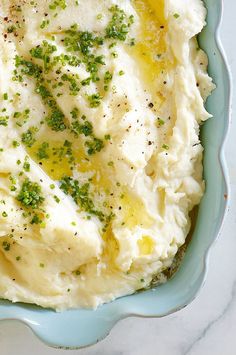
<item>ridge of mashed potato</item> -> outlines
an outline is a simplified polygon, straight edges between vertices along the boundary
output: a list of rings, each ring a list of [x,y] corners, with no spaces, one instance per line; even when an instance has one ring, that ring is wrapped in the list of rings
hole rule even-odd
[[[204,192],[204,182],[202,178],[202,147],[199,140],[199,125],[211,116],[204,109],[204,102],[214,87],[207,73],[207,57],[197,44],[196,36],[205,24],[206,11],[201,0],[118,0],[60,0],[56,1],[2,0],[0,6],[0,197],[0,297],[16,302],[27,302],[59,310],[76,307],[95,308],[100,305],[148,286],[155,276],[164,281],[163,271],[170,267],[179,247],[184,244],[190,228],[189,212],[199,203]]]

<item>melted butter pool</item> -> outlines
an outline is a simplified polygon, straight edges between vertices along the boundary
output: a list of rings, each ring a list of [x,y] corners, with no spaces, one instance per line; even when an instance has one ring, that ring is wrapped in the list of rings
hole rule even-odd
[[[87,173],[92,175],[91,182],[98,192],[100,189],[107,190],[111,188],[111,181],[108,177],[107,170],[104,163],[101,158],[100,153],[90,156],[85,152],[82,144],[77,140],[68,140],[72,143],[71,148],[71,154],[67,154],[64,144],[65,139],[59,140],[53,140],[49,143],[49,139],[44,139],[40,137],[34,145],[27,150],[32,159],[37,162],[49,177],[53,180],[59,180],[65,176],[73,176],[73,170],[85,174]],[[48,153],[48,157],[43,159],[39,159],[38,152],[44,141],[50,145],[46,151]]]
[[[156,101],[159,99],[160,103],[163,101],[163,97],[158,91],[154,84],[159,74],[166,71],[170,68],[171,64],[166,58],[166,37],[168,25],[164,13],[164,0],[157,1],[147,0],[133,0],[132,3],[140,19],[140,30],[135,46],[130,48],[130,53],[138,65],[137,66],[140,73],[141,79],[144,83],[147,90],[151,93]]]

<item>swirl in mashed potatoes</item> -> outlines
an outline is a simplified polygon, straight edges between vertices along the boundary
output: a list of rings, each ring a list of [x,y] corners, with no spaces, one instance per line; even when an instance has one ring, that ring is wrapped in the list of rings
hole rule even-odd
[[[183,245],[190,228],[189,213],[200,201],[204,191],[202,175],[202,147],[199,140],[199,125],[210,116],[204,108],[204,102],[214,86],[207,73],[207,57],[198,46],[196,36],[204,27],[206,11],[201,0],[40,0],[2,0],[0,6],[0,247],[0,297],[14,301],[28,302],[60,310],[73,307],[95,307],[148,286],[154,277],[164,280],[163,272],[171,265],[179,247]]]

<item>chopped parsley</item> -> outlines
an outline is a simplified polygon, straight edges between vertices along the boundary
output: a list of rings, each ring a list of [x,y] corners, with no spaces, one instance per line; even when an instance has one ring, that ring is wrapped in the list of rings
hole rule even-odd
[[[121,41],[125,41],[127,37],[127,35],[129,31],[130,26],[133,24],[134,20],[134,16],[132,15],[128,17],[124,11],[117,6],[119,5],[115,5],[111,7],[110,6],[109,10],[112,15],[112,18],[109,23],[106,29],[106,38],[112,39],[116,39]]]
[[[76,135],[82,134],[87,137],[88,136],[92,135],[93,131],[93,129],[92,125],[89,121],[85,120],[85,121],[81,123],[77,120],[73,122],[72,123],[72,132]]]
[[[44,81],[42,77],[43,69],[39,66],[29,61],[27,61],[17,56],[16,59],[16,68],[21,67],[21,73],[26,75],[31,76],[37,80],[36,91],[41,97],[44,102],[50,109],[50,113],[48,117],[46,117],[46,121],[48,125],[52,130],[57,131],[62,131],[66,129],[65,118],[63,113],[58,106],[56,101],[53,96],[43,83]],[[38,49],[38,53],[34,48],[33,54],[37,57],[43,57],[47,58],[47,55],[42,51]],[[47,44],[43,45],[47,48],[47,51],[54,51],[54,48],[52,48]],[[48,62],[48,60],[45,61]]]
[[[80,65],[81,61],[78,57],[73,55],[65,54],[64,55],[63,53],[58,56],[55,56],[53,57],[52,66],[54,66],[58,64],[62,64],[60,65],[65,66],[67,64],[74,67],[78,67]]]
[[[64,121],[65,117],[61,110],[57,108],[56,107],[46,119],[46,121],[48,125],[52,130],[57,131],[62,131],[66,129],[66,126]]]
[[[49,127],[54,131],[62,131],[66,129],[65,119],[65,115],[64,114],[58,106],[56,101],[53,97],[53,96],[47,88],[43,85],[38,85],[36,88],[36,92],[40,95],[45,104],[49,107],[50,111],[50,113],[48,117],[46,117],[46,121]]]
[[[165,123],[166,122],[162,119],[158,117],[157,120],[157,122],[159,126],[163,126]]]
[[[111,139],[111,135],[110,134],[106,134],[104,137],[105,140],[110,140]]]
[[[18,148],[16,147],[20,146],[20,143],[15,140],[13,140],[12,143],[13,148]]]
[[[23,206],[27,208],[37,209],[41,206],[45,199],[42,195],[41,187],[37,182],[33,182],[26,178],[23,183],[21,187],[21,189],[18,195],[17,194],[17,199],[22,205]]]
[[[66,195],[70,195],[73,199],[77,205],[79,205],[82,210],[92,215],[94,215],[98,217],[100,221],[104,221],[105,220],[105,216],[103,212],[96,209],[93,200],[90,195],[89,189],[90,185],[91,184],[87,183],[80,185],[79,181],[72,178],[68,176],[64,176],[60,181],[60,188]]]
[[[36,79],[38,79],[42,78],[42,72],[43,72],[42,68],[38,65],[30,61],[28,61],[18,56],[16,56],[15,59],[15,64],[16,68],[22,67],[20,71],[22,75],[25,75],[30,76]]]
[[[60,203],[60,198],[57,197],[59,196],[54,195],[53,197],[56,202],[59,203]]]
[[[95,47],[97,47],[103,44],[104,42],[103,38],[95,35],[91,32],[85,31],[78,31],[77,26],[78,25],[74,25],[70,27],[70,29],[66,31],[67,37],[66,36],[64,40],[64,44],[66,47],[68,52],[79,52],[86,56],[91,53],[91,49]]]
[[[36,46],[36,47],[31,49],[30,52],[31,56],[34,58],[40,59],[43,61],[44,65],[44,69],[48,69],[50,65],[51,59],[51,54],[55,52],[57,49],[58,48],[54,45],[51,45],[50,43],[45,40],[44,40],[41,45]]]
[[[16,118],[16,125],[20,127],[21,127],[29,120],[30,108],[29,110],[28,108],[21,112],[17,112],[19,111],[14,112],[13,117],[15,120]]]
[[[67,5],[66,1],[64,0],[53,0],[55,1],[51,1],[49,5],[49,9],[52,10],[57,10],[55,9],[59,8],[63,10],[66,9]]]
[[[96,152],[100,152],[101,150],[104,146],[104,144],[102,140],[98,138],[94,137],[92,138],[94,139],[85,142],[86,147],[88,148],[87,153],[90,155],[92,155],[96,153]]]
[[[36,141],[35,137],[35,133],[38,131],[37,127],[32,127],[27,130],[27,131],[22,134],[21,139],[22,143],[28,147],[32,147]]]
[[[107,91],[108,91],[109,86],[108,85],[112,79],[113,76],[112,73],[111,73],[108,71],[106,71],[104,77],[104,90]]]
[[[99,106],[101,103],[102,98],[98,93],[96,94],[88,95],[88,98],[89,104],[91,108],[95,108]]]
[[[80,90],[80,86],[79,86],[77,81],[76,78],[78,79],[78,77],[77,75],[73,75],[63,74],[61,78],[64,82],[65,81],[69,82],[69,87],[70,93],[72,96],[76,96]]]
[[[41,24],[40,23],[40,28],[43,29],[47,27],[49,25],[50,21],[48,20],[43,20]]]
[[[43,142],[40,147],[39,147],[37,152],[37,156],[39,160],[46,159],[50,158],[49,157],[49,153],[48,151],[49,147],[49,143],[45,142]]]
[[[23,165],[23,169],[27,172],[31,171],[30,170],[30,163],[26,160]]]
[[[95,152],[100,152],[103,147],[104,147],[104,144],[102,140],[94,136],[92,124],[86,119],[86,116],[82,115],[82,116],[79,121],[78,116],[78,112],[76,108],[71,111],[71,116],[72,114],[73,121],[71,125],[71,132],[77,137],[79,137],[79,135],[83,135],[89,138],[85,141],[85,145],[87,148],[87,153],[90,155],[97,153]]]
[[[38,214],[34,214],[32,219],[30,223],[33,225],[33,224],[37,224],[35,225],[40,224],[43,222],[41,218],[40,218]]]
[[[4,126],[4,127],[8,126],[8,124],[9,116],[0,116],[0,126]]]

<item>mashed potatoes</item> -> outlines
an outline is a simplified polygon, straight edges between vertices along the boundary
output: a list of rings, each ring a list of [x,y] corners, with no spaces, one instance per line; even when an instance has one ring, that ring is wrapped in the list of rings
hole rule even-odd
[[[199,203],[204,191],[202,176],[202,147],[199,140],[199,125],[210,116],[204,109],[204,101],[214,87],[206,71],[207,59],[194,37],[204,27],[206,11],[201,0],[59,0],[55,1],[3,0],[0,5],[0,176],[0,297],[14,301],[28,302],[60,310],[73,307],[94,307],[148,286],[155,276],[163,281],[162,272],[171,265],[178,248],[184,243],[190,227],[189,212]]]

